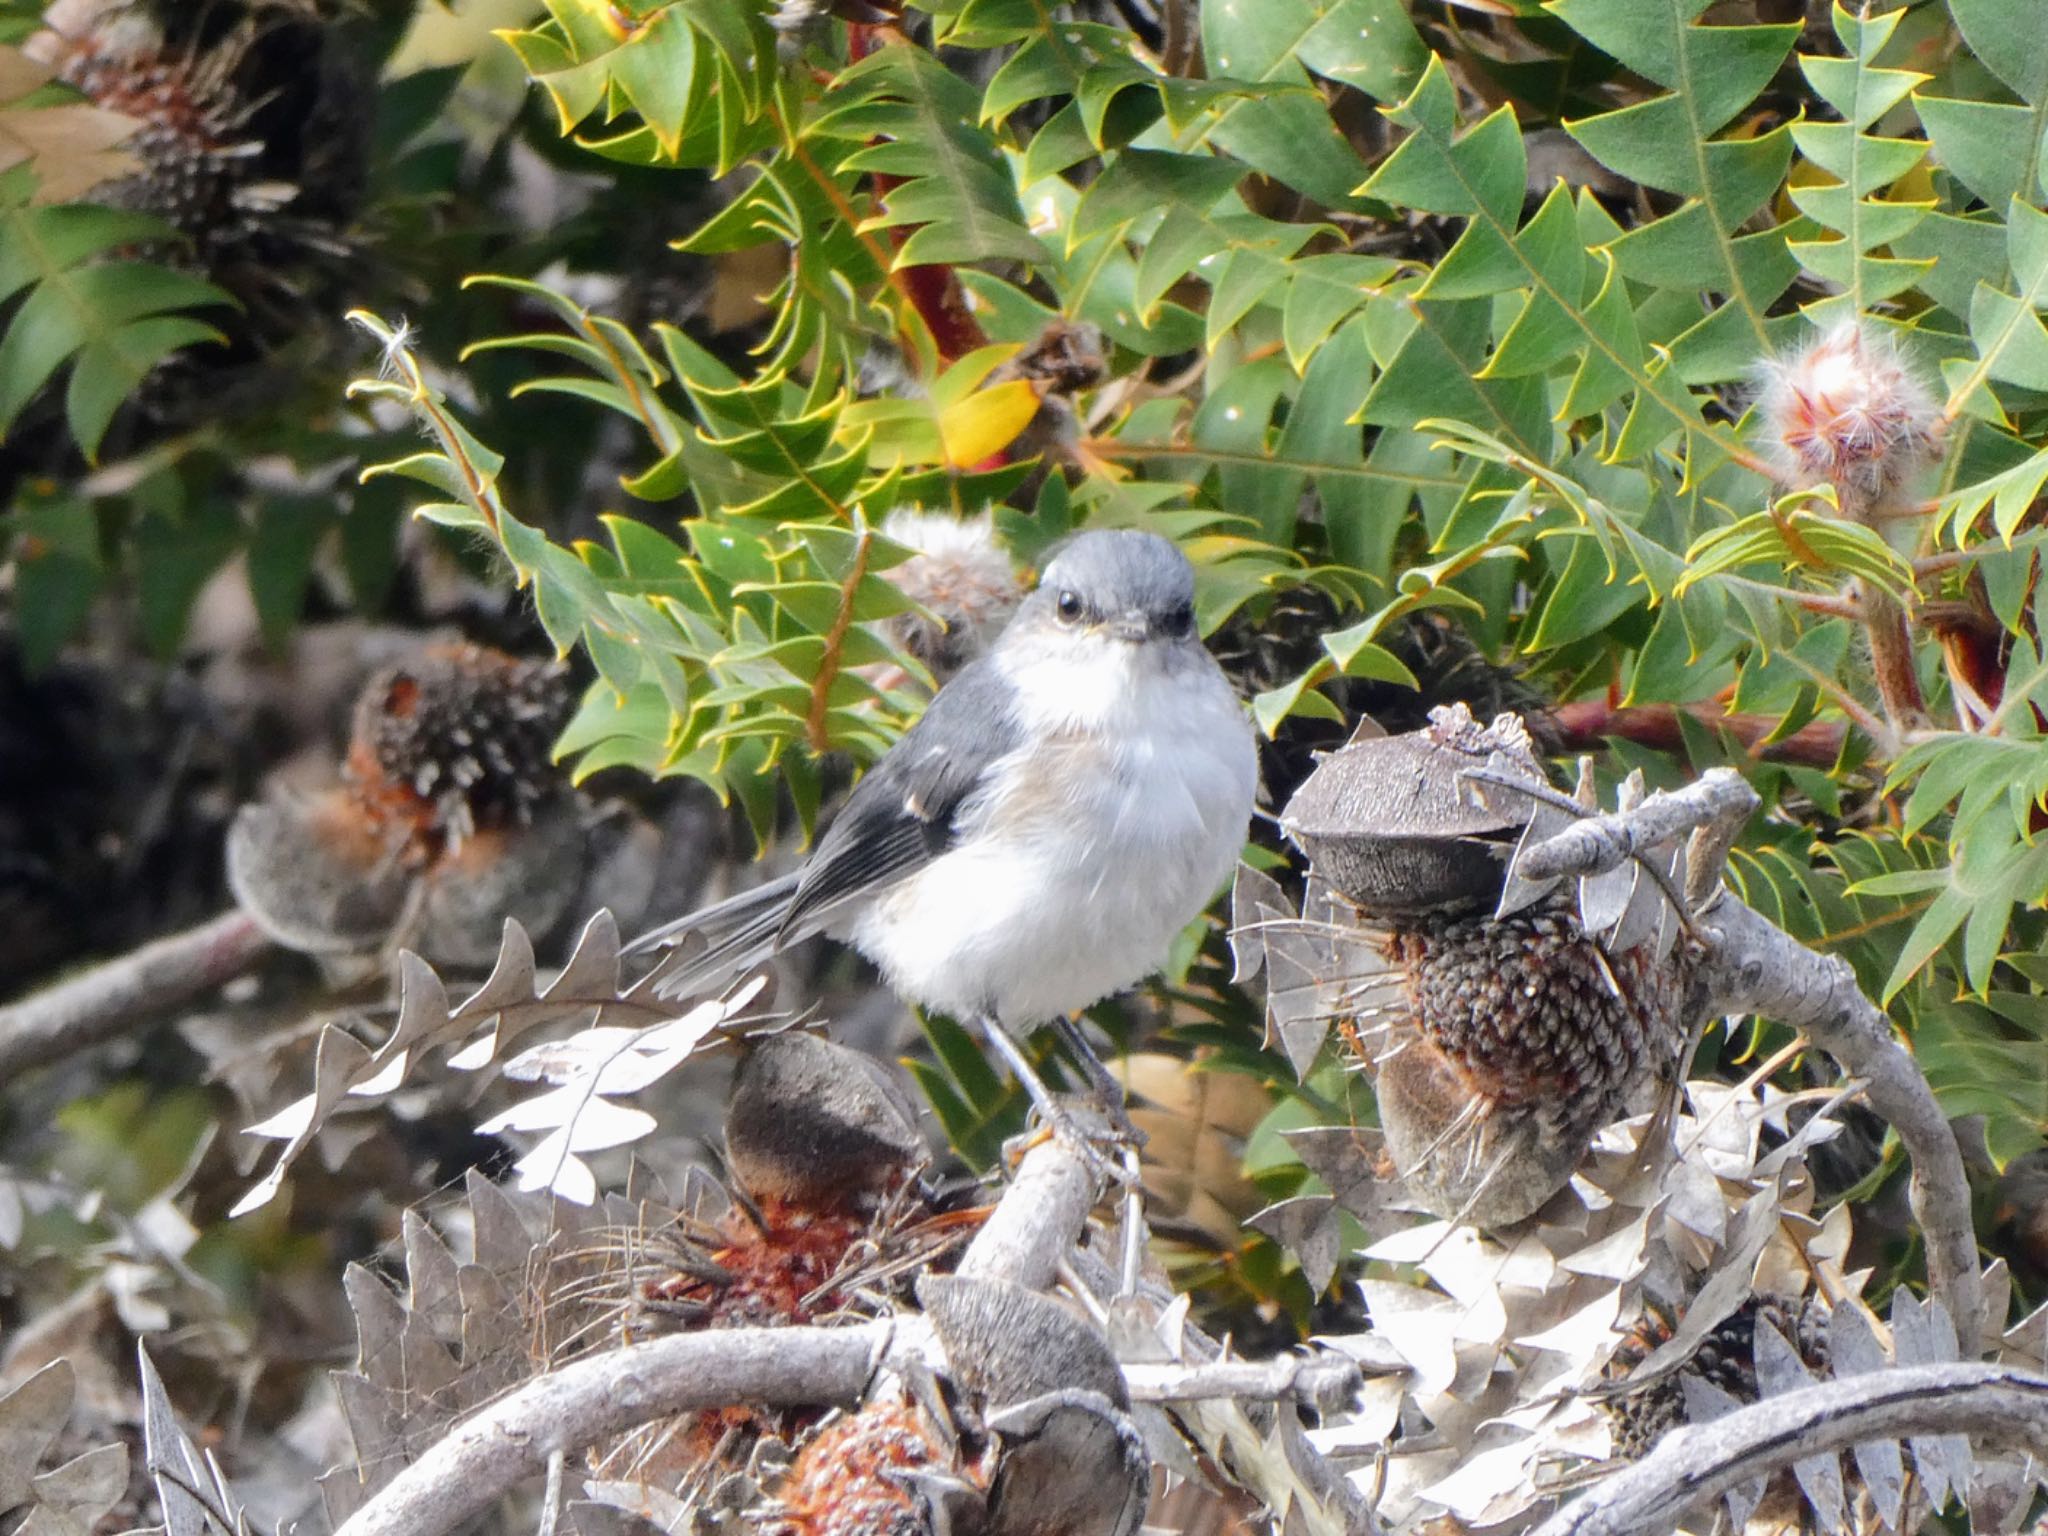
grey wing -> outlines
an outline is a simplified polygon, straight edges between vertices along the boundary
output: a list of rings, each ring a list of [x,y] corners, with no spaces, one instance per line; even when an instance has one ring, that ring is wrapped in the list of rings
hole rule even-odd
[[[990,767],[1020,744],[1009,682],[984,659],[962,671],[938,693],[922,717],[857,786],[798,875],[783,927],[791,938],[815,931],[839,904],[887,886],[945,852],[957,834],[959,814],[981,784]]]
[[[824,929],[837,907],[891,883],[945,850],[953,835],[958,813],[993,762],[1017,745],[1008,681],[980,661],[966,668],[938,693],[924,715],[858,784],[802,869],[788,876],[658,927],[627,946],[626,954],[674,946],[655,969],[654,992],[664,998],[686,995],[721,983]]]
[[[792,874],[744,892],[656,928],[634,940],[622,953],[629,955],[659,948],[668,949],[652,974],[654,994],[663,999],[689,995],[721,985],[765,960],[781,946],[785,914],[799,877]]]

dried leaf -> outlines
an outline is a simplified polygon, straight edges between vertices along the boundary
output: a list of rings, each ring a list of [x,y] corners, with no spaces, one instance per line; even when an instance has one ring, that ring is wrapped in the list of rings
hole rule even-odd
[[[240,1506],[229,1493],[210,1459],[201,1455],[179,1425],[159,1375],[144,1346],[137,1345],[142,1392],[145,1463],[157,1490],[168,1536],[206,1536],[210,1528],[236,1536],[243,1524]],[[201,1493],[217,1499],[217,1507],[210,1510]]]
[[[1815,1379],[1793,1346],[1769,1319],[1759,1315],[1754,1326],[1754,1361],[1760,1397],[1767,1398],[1815,1384]],[[1839,1456],[1833,1452],[1799,1459],[1793,1463],[1794,1476],[1822,1530],[1847,1530],[1847,1511]]]
[[[138,172],[141,162],[121,147],[143,126],[138,118],[80,101],[33,108],[12,105],[50,79],[51,71],[10,45],[0,45],[0,174],[27,163],[36,179],[35,201],[47,204],[80,201],[97,186]]]
[[[93,1536],[100,1522],[129,1489],[129,1454],[126,1444],[99,1446],[34,1479],[34,1489],[39,1504],[21,1529],[20,1536]]]
[[[409,951],[399,955],[399,1008],[391,1034],[374,1053],[332,1025],[323,1031],[316,1055],[313,1092],[247,1132],[286,1142],[271,1170],[233,1208],[237,1216],[272,1200],[290,1167],[335,1109],[349,1097],[378,1098],[397,1090],[418,1055],[434,1049],[455,1049],[449,1065],[464,1070],[481,1069],[516,1037],[560,1019],[589,1014],[589,1030],[624,1029],[624,1034],[641,1043],[665,1025],[678,1026],[674,1036],[654,1035],[659,1044],[618,1069],[621,1081],[659,1065],[664,1072],[688,1055],[705,1036],[731,1023],[740,1005],[706,1004],[678,1016],[675,1007],[654,997],[647,978],[621,988],[618,925],[608,910],[600,910],[585,926],[565,967],[543,987],[528,936],[518,923],[507,920],[492,973],[470,997],[451,1007],[445,986],[427,963]],[[564,1173],[592,1198],[595,1184],[584,1169],[581,1177]],[[751,1001],[761,990],[754,983],[736,996]],[[721,1009],[722,1017],[709,1018],[704,1009]]]
[[[1844,1299],[1833,1307],[1829,1327],[1829,1365],[1836,1380],[1884,1370],[1890,1363],[1870,1318],[1860,1302]],[[1900,1530],[1904,1496],[1904,1466],[1900,1445],[1894,1440],[1858,1443],[1852,1451],[1862,1481],[1882,1522],[1889,1529]]]
[[[1249,1218],[1249,1225],[1271,1237],[1298,1260],[1311,1289],[1318,1295],[1328,1287],[1338,1264],[1341,1224],[1336,1203],[1331,1197],[1310,1195],[1292,1198],[1273,1204]]]
[[[1902,1286],[1894,1292],[1890,1321],[1897,1364],[1904,1366],[1951,1363],[1957,1358],[1957,1343],[1952,1322],[1936,1301],[1921,1302]],[[1951,1489],[1961,1495],[1969,1487],[1974,1459],[1967,1435],[1952,1434],[1909,1436],[1908,1443],[1932,1509],[1945,1509]]]
[[[75,1394],[75,1376],[68,1360],[59,1359],[42,1368],[12,1391],[0,1397],[0,1514],[31,1501],[34,1470],[70,1415]]]
[[[1696,1374],[1688,1373],[1679,1378],[1687,1420],[1695,1425],[1709,1423],[1743,1406],[1735,1397]],[[1731,1527],[1736,1532],[1746,1531],[1752,1515],[1762,1500],[1767,1488],[1767,1480],[1759,1476],[1730,1489],[1725,1496]]]

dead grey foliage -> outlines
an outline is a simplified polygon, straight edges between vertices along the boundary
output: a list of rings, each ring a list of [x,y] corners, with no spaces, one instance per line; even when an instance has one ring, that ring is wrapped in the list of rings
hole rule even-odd
[[[213,1452],[199,1450],[181,1427],[147,1347],[138,1344],[146,1463],[161,1504],[167,1536],[252,1536],[248,1520]]]
[[[76,1380],[68,1362],[58,1359],[0,1397],[0,1517],[20,1515],[17,1536],[80,1536],[93,1530],[128,1491],[129,1448],[120,1443],[92,1448],[49,1470],[39,1470],[72,1414]]]
[[[233,1215],[257,1209],[275,1196],[291,1166],[334,1114],[388,1097],[406,1082],[410,1070],[424,1055],[448,1051],[450,1067],[473,1072],[494,1065],[513,1042],[547,1025],[577,1018],[589,1029],[650,1030],[677,1020],[688,1011],[654,997],[644,978],[629,985],[622,981],[618,927],[609,910],[599,910],[584,927],[566,964],[544,979],[525,930],[508,919],[491,975],[468,997],[452,1002],[446,985],[427,962],[408,951],[398,954],[398,1006],[391,1029],[374,1051],[338,1025],[323,1026],[316,1046],[313,1090],[245,1133],[284,1143],[268,1172],[237,1203]]]

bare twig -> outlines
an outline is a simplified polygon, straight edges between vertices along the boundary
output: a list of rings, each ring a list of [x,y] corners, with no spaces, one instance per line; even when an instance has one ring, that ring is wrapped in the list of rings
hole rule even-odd
[[[336,1536],[438,1536],[487,1509],[509,1488],[544,1471],[554,1454],[578,1452],[606,1435],[620,1433],[656,1417],[744,1402],[777,1408],[856,1403],[897,1338],[898,1326],[881,1322],[841,1328],[741,1328],[676,1335],[587,1357],[543,1375],[457,1425],[344,1523]]]
[[[1911,1202],[1927,1243],[1930,1287],[1949,1309],[1965,1357],[1976,1354],[1983,1327],[1981,1286],[1969,1188],[1958,1142],[1918,1064],[1894,1036],[1888,1017],[1863,994],[1847,961],[1809,949],[1723,888],[1706,897],[1694,915],[1709,947],[1699,972],[1694,1017],[1751,1012],[1800,1029],[1851,1076],[1866,1080],[1865,1100],[1896,1129],[1912,1162]],[[1522,854],[1518,868],[1534,877],[1595,874],[1618,866],[1622,859],[1686,825],[1681,812],[1693,813],[1691,825],[1713,826],[1723,811],[1732,822],[1756,804],[1753,790],[1731,770],[1711,770],[1688,789],[1651,797],[1633,810],[1612,816],[1588,817]]]
[[[1041,1142],[1026,1154],[1015,1177],[996,1208],[964,1254],[956,1272],[970,1278],[1008,1280],[1037,1291],[1052,1284],[1062,1260],[1073,1249],[1097,1195],[1097,1181],[1078,1152],[1056,1137]]]
[[[112,1039],[215,989],[248,968],[272,947],[272,942],[246,915],[234,910],[196,928],[151,943],[0,1010],[0,1082]]]
[[[1596,874],[1618,867],[1626,857],[1696,829],[1732,818],[1737,826],[1757,804],[1757,794],[1735,770],[1715,767],[1684,788],[1652,794],[1635,807],[1617,813],[1584,817],[1526,852],[1519,861],[1518,873],[1531,880],[1545,880],[1568,874]]]
[[[1535,1536],[1616,1536],[1672,1529],[1679,1518],[1744,1483],[1809,1456],[1875,1440],[1943,1433],[1965,1433],[2014,1446],[2036,1448],[2048,1443],[2048,1377],[2007,1367],[1961,1363],[1902,1368],[1804,1387],[1730,1413],[1711,1422],[1672,1430],[1645,1459],[1605,1480],[1540,1526]]]
[[[1888,1017],[1861,992],[1852,968],[1841,957],[1814,953],[1724,889],[1697,915],[1714,940],[1700,979],[1708,1013],[1756,1013],[1802,1030],[1850,1075],[1866,1080],[1866,1102],[1898,1132],[1912,1163],[1910,1199],[1927,1244],[1930,1288],[1951,1313],[1964,1357],[1976,1354],[1983,1329],[1981,1282],[1967,1176],[1955,1136],[1918,1064],[1894,1036]]]
[[[1678,754],[1687,745],[1680,717],[1687,717],[1709,731],[1726,734],[1757,759],[1831,768],[1840,760],[1847,727],[1839,720],[1818,720],[1784,736],[1774,736],[1780,722],[1776,716],[1751,713],[1728,713],[1715,701],[1681,705],[1618,706],[1598,697],[1559,705],[1544,715],[1566,751],[1588,750],[1610,736]]]
[[[658,1417],[742,1403],[773,1407],[849,1405],[859,1402],[880,1372],[919,1373],[944,1365],[936,1340],[923,1317],[910,1316],[844,1327],[743,1328],[682,1334],[593,1355],[543,1375],[456,1425],[345,1522],[336,1536],[439,1536],[484,1511],[502,1492],[600,1440]],[[1055,1137],[1033,1147],[957,1272],[1044,1288],[1077,1242],[1096,1194],[1096,1181],[1081,1152]],[[1134,1396],[1164,1403],[1249,1397],[1330,1407],[1356,1392],[1360,1372],[1351,1361],[1311,1354],[1264,1362],[1220,1361],[1188,1367],[1127,1367]],[[1295,1450],[1302,1475],[1345,1511],[1351,1528],[1366,1529],[1367,1513],[1344,1477],[1303,1442]]]
[[[1223,1360],[1201,1365],[1131,1363],[1125,1367],[1125,1375],[1133,1400],[1166,1404],[1234,1398],[1271,1402],[1290,1400],[1322,1412],[1347,1405],[1358,1393],[1363,1375],[1357,1362],[1328,1352],[1303,1355],[1284,1355],[1265,1361]]]

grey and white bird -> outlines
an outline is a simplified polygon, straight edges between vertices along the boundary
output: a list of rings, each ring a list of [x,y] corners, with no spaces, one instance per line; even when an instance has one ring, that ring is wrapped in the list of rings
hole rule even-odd
[[[940,689],[922,717],[862,778],[805,863],[791,874],[660,927],[634,942],[633,951],[683,945],[656,967],[656,994],[675,997],[718,985],[786,947],[823,932],[860,950],[902,998],[983,1026],[1014,1067],[1022,1068],[1007,1034],[1062,1019],[1148,976],[1229,875],[1247,834],[1257,780],[1255,741],[1245,708],[1195,631],[1193,569],[1172,542],[1141,531],[1085,532],[1063,547],[991,648]]]

